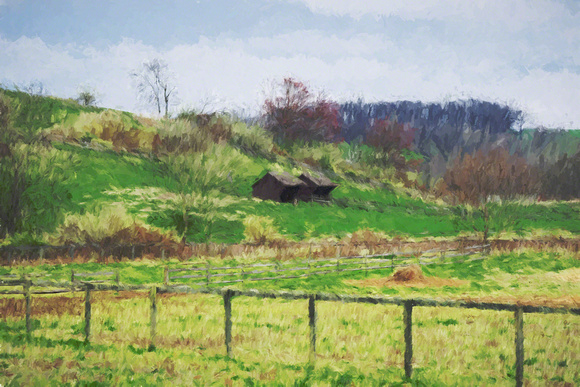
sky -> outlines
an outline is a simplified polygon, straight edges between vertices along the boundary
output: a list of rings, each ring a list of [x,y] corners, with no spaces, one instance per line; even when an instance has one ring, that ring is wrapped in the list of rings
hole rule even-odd
[[[543,126],[553,128],[580,128],[580,0],[432,0],[414,1],[382,0],[200,0],[196,1],[174,0],[0,0],[0,83],[9,86],[39,81],[54,95],[67,98],[76,96],[81,89],[90,88],[96,92],[101,106],[143,113],[152,110],[138,99],[135,81],[130,75],[147,61],[158,57],[167,63],[178,94],[173,100],[173,112],[185,109],[225,110],[257,115],[266,97],[284,77],[291,77],[306,82],[313,91],[340,102],[362,98],[368,102],[405,100],[442,103],[459,99],[476,98],[510,105],[526,112],[526,126]]]

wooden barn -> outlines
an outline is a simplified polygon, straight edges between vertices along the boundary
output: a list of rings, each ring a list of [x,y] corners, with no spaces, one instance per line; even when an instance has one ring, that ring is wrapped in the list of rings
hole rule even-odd
[[[293,202],[297,199],[298,191],[306,184],[301,180],[293,176],[286,172],[280,173],[270,171],[252,185],[253,191],[253,196],[259,198],[266,200],[273,200],[284,203]]]
[[[304,173],[298,177],[305,185],[301,187],[298,193],[298,199],[304,201],[325,201],[330,200],[330,193],[339,185],[334,183],[329,179],[323,175],[315,176],[305,173]]]

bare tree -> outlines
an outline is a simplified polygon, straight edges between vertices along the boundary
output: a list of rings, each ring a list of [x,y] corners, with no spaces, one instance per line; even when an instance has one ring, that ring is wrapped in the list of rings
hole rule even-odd
[[[16,90],[20,90],[34,96],[47,96],[48,92],[42,81],[34,80],[27,83],[23,83],[14,87]]]
[[[174,96],[176,92],[176,87],[172,82],[171,77],[167,63],[161,59],[155,58],[150,61],[146,61],[139,70],[132,73],[131,76],[137,81],[137,88],[140,98],[147,103],[153,105],[156,109],[160,116],[164,107],[164,116],[167,117],[170,103],[170,97]]]
[[[97,96],[95,91],[91,88],[87,86],[83,86],[79,88],[78,96],[75,100],[80,104],[84,106],[95,106],[97,102]]]

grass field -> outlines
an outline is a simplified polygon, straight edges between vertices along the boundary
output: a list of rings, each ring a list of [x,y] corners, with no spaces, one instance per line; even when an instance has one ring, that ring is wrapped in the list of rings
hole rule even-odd
[[[93,382],[97,385],[213,385],[366,385],[401,384],[405,382],[402,369],[404,346],[403,341],[402,308],[325,302],[318,302],[318,358],[314,369],[308,363],[308,328],[307,305],[304,301],[272,301],[241,297],[233,299],[233,360],[224,356],[223,309],[221,298],[213,296],[165,296],[159,303],[157,350],[148,353],[148,304],[145,295],[98,293],[93,306],[93,337],[89,346],[82,343],[82,297],[61,298],[59,302],[71,305],[66,308],[45,306],[43,315],[37,315],[32,339],[27,339],[21,316],[5,316],[2,325],[2,354],[0,382],[5,385],[72,385]],[[514,385],[513,313],[451,309],[416,308],[414,315],[414,366],[413,385]],[[526,347],[526,378],[534,385],[571,383],[578,384],[580,325],[576,316],[525,314]]]
[[[402,366],[404,349],[402,307],[318,302],[317,361],[313,368],[308,362],[308,310],[306,301],[263,300],[245,297],[233,298],[233,360],[225,356],[223,299],[212,295],[161,295],[158,304],[157,348],[149,353],[149,303],[146,293],[96,292],[94,296],[91,344],[83,344],[83,295],[34,296],[32,306],[34,327],[31,339],[26,336],[23,318],[24,308],[22,298],[6,297],[1,299],[0,383],[4,385],[339,385],[514,385],[514,315],[508,312],[418,307],[414,309],[414,371],[412,380],[406,380]],[[301,279],[243,284],[247,288],[252,287],[392,296],[515,300],[570,299],[578,303],[580,266],[577,253],[556,249],[542,253],[537,251],[493,252],[487,260],[423,267],[427,277],[453,278],[465,281],[458,287],[364,287],[351,281],[386,277],[393,272],[389,269],[366,274],[359,272]],[[579,369],[580,323],[578,316],[525,314],[525,376],[530,385],[577,385],[580,381]],[[90,271],[115,267],[121,270],[121,282],[144,283],[161,282],[163,266],[158,260],[136,263],[123,262],[106,265],[91,263],[56,266],[32,266],[15,268],[11,271],[52,269],[54,279],[67,278],[71,268]]]

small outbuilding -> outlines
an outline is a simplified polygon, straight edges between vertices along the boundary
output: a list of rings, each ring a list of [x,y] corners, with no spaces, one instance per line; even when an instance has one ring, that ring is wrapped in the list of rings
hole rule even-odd
[[[301,187],[305,187],[307,185],[301,180],[293,176],[286,172],[281,173],[270,171],[252,185],[253,191],[253,196],[266,200],[273,200],[284,203],[294,202],[298,197],[298,193]]]
[[[334,183],[329,179],[322,175],[315,176],[305,173],[304,173],[298,177],[305,185],[300,187],[298,194],[299,200],[306,201],[326,201],[330,200],[330,193],[339,185]]]

